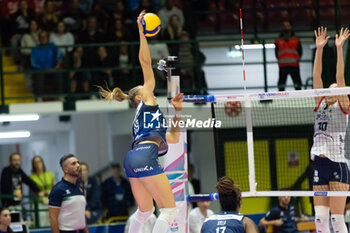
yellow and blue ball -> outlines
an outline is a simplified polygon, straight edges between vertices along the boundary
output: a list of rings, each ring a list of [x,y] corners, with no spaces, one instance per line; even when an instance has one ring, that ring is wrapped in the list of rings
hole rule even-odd
[[[147,37],[152,37],[158,34],[161,28],[161,21],[159,17],[156,14],[152,13],[148,13],[146,14],[145,14],[141,22],[143,29],[144,35]]]

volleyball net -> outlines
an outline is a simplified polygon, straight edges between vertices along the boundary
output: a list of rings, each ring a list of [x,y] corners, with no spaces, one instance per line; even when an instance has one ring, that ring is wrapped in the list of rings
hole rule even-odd
[[[240,186],[243,197],[260,196],[350,196],[350,192],[340,186],[318,191],[312,191],[313,180],[318,178],[318,173],[331,168],[327,165],[319,171],[314,171],[313,162],[310,158],[310,152],[314,142],[314,132],[318,140],[312,153],[319,154],[325,154],[334,161],[347,163],[350,157],[349,150],[349,137],[347,133],[347,123],[348,115],[344,114],[345,109],[338,103],[328,106],[326,102],[350,94],[350,88],[342,88],[322,89],[282,92],[261,93],[230,95],[189,95],[185,97],[185,102],[203,103],[212,103],[212,118],[221,122],[220,127],[214,126],[215,149],[217,173],[218,177],[226,175],[232,178],[236,184]],[[332,181],[341,180],[346,181],[344,177],[350,172],[345,168],[336,174],[330,174]],[[203,198],[211,198],[215,201],[215,193],[205,197],[198,196],[188,197],[188,201],[197,201]]]

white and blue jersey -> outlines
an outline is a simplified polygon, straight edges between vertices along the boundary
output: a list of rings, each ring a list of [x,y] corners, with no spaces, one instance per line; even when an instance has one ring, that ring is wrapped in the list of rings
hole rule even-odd
[[[62,231],[71,231],[80,230],[85,228],[85,216],[86,200],[82,188],[79,181],[78,184],[74,184],[67,181],[63,179],[55,185],[52,189],[49,196],[49,207],[56,208],[60,208],[58,219],[59,229]]]
[[[331,105],[327,104],[325,97],[323,97],[318,105],[314,110],[315,114],[314,134],[313,139],[313,145],[311,151],[311,159],[314,160],[314,157],[323,154],[329,159],[334,162],[338,162],[350,164],[349,160],[345,156],[345,140],[346,130],[348,123],[348,113],[349,109],[343,109],[338,101]]]
[[[222,211],[220,212],[215,214],[206,219],[203,224],[201,231],[203,233],[243,233],[245,232],[243,223],[244,215],[242,215],[236,212],[232,211]]]
[[[167,132],[166,122],[162,112],[160,110],[158,105],[147,105],[141,100],[137,108],[136,114],[133,123],[133,134],[134,140],[132,146],[133,148],[138,142],[148,140],[152,137],[158,137],[162,139],[162,141],[159,147],[158,155],[165,155],[168,149],[168,146],[166,142],[166,130]]]

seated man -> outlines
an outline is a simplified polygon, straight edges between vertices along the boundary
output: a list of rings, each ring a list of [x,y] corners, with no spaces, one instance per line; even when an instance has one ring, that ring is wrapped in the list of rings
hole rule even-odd
[[[272,225],[273,226],[276,233],[295,233],[299,232],[297,227],[296,222],[301,222],[308,221],[308,217],[298,218],[295,217],[295,213],[294,206],[290,205],[291,197],[289,196],[280,196],[282,197],[278,197],[279,202],[278,206],[274,207],[267,212],[266,216],[261,219],[259,225],[266,226]]]
[[[190,233],[200,233],[201,231],[202,226],[206,218],[209,217],[215,213],[213,211],[209,209],[210,205],[210,203],[209,201],[205,201],[203,202],[197,202],[197,207],[191,210],[189,214],[189,225]]]

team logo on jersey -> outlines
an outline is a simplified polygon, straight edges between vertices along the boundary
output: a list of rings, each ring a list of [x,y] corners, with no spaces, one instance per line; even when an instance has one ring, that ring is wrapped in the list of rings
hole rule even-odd
[[[319,170],[315,170],[314,173],[314,182],[317,183],[319,182],[318,171]]]
[[[160,119],[161,119],[162,114],[159,110],[159,109],[155,112],[144,112],[144,128],[160,128],[162,123]]]
[[[135,173],[147,171],[151,171],[155,169],[151,166],[146,165],[144,168],[137,168],[133,169]]]
[[[335,179],[340,179],[340,177],[338,173],[336,172],[333,173]]]
[[[66,192],[66,194],[72,194],[69,192],[71,191],[67,189]]]

